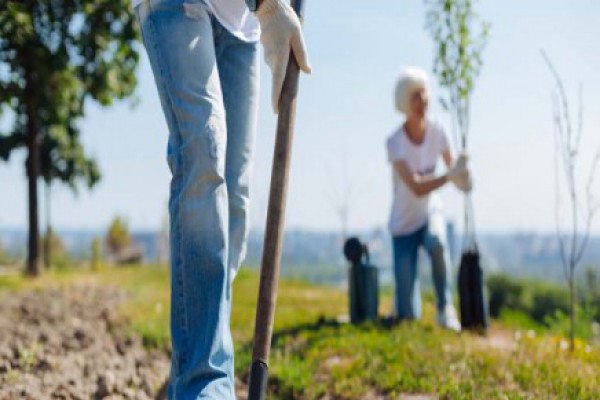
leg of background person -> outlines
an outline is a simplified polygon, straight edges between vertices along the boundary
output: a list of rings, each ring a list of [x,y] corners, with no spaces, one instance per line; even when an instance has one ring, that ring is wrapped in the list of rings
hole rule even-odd
[[[398,318],[403,319],[418,319],[421,315],[421,295],[419,282],[417,265],[418,257],[418,249],[420,241],[421,230],[417,230],[419,231],[406,235],[393,236],[394,269],[395,283],[395,305]]]
[[[257,114],[259,70],[258,59],[258,43],[250,43],[242,41],[231,34],[213,18],[213,29],[215,33],[215,48],[226,114],[227,130],[226,171],[226,180],[229,203],[229,269],[228,300],[229,308],[228,317],[230,318],[232,301],[231,284],[246,254],[246,245],[249,229],[249,192]],[[231,380],[234,386],[234,378],[232,373]]]
[[[168,395],[170,399],[232,399],[235,395],[230,381],[233,349],[227,322],[228,206],[225,172],[226,126],[220,83],[216,64],[213,34],[209,12],[203,2],[185,3],[180,0],[147,0],[136,8],[144,40],[169,129],[168,153],[167,158],[172,174],[169,204],[171,241],[171,315],[172,363]]]
[[[447,305],[452,305],[451,276],[451,266],[446,238],[446,227],[445,220],[442,215],[431,215],[427,228],[423,232],[423,244],[431,260],[433,281],[437,300],[436,305],[438,313],[443,313]]]

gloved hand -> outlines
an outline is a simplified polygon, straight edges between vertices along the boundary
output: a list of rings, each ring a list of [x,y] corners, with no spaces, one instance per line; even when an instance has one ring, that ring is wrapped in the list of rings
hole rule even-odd
[[[279,100],[289,60],[290,50],[292,50],[301,70],[306,73],[311,73],[311,68],[308,61],[307,52],[303,37],[300,21],[291,6],[283,0],[264,0],[260,5],[256,13],[260,23],[262,32],[261,39],[264,48],[265,60],[272,72],[272,103],[274,112],[278,113]]]
[[[465,193],[469,193],[472,190],[473,186],[472,179],[469,171],[467,169],[467,172],[459,175],[452,180],[452,181],[457,188],[461,191]]]
[[[450,169],[447,174],[448,179],[461,191],[467,193],[472,190],[472,181],[469,169],[468,170],[467,163],[468,159],[467,155],[463,153],[458,158],[455,164]]]

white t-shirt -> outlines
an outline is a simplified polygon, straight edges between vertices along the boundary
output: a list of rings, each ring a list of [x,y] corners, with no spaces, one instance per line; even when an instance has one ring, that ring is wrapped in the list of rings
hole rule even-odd
[[[248,42],[254,42],[259,40],[260,36],[260,27],[257,17],[248,8],[244,0],[205,0],[217,19],[228,31],[241,40]],[[133,0],[133,8],[145,0]]]
[[[444,151],[450,148],[447,136],[443,128],[438,123],[427,121],[425,130],[424,141],[420,144],[415,144],[410,140],[402,125],[387,140],[388,161],[392,164],[393,188],[393,201],[389,224],[389,229],[392,235],[403,235],[412,233],[426,224],[431,214],[442,211],[441,201],[435,193],[420,197],[413,192],[395,170],[393,163],[402,159],[414,174],[424,177],[434,176],[437,162]]]

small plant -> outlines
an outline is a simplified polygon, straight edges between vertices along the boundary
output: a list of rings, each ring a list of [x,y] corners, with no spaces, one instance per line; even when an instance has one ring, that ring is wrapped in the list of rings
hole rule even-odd
[[[562,262],[570,294],[570,347],[573,351],[575,346],[576,314],[577,297],[576,290],[576,270],[580,263],[589,239],[591,226],[597,212],[600,208],[600,204],[593,191],[596,171],[600,161],[600,147],[594,156],[584,190],[580,189],[577,171],[580,163],[580,152],[583,129],[583,117],[582,88],[579,89],[579,102],[577,124],[572,117],[571,109],[563,81],[546,53],[542,50],[542,56],[554,79],[554,92],[552,96],[555,148],[556,216],[556,232]],[[562,215],[563,211],[561,201],[561,180],[564,184],[566,193],[566,215]]]
[[[470,128],[471,101],[476,79],[480,74],[483,63],[482,55],[488,41],[489,36],[490,24],[480,19],[474,8],[475,0],[425,0],[428,7],[426,28],[430,31],[435,46],[434,71],[438,78],[439,84],[446,91],[445,96],[440,96],[440,101],[443,107],[452,116],[455,144],[460,147],[461,152],[468,152],[468,147]],[[475,232],[474,211],[470,193],[464,195],[464,237],[476,244]]]
[[[19,353],[19,361],[25,371],[29,371],[33,367],[37,361],[38,357],[38,353],[40,352],[41,348],[39,344],[36,341],[31,347],[24,350]]]

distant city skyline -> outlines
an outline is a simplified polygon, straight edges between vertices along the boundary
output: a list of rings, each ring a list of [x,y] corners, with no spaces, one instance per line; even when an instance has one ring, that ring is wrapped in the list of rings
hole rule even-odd
[[[350,198],[349,232],[386,226],[391,199],[391,180],[384,147],[385,139],[402,120],[394,111],[391,94],[396,76],[403,65],[419,65],[431,72],[433,46],[426,30],[424,2],[418,0],[367,2],[352,0],[344,2],[308,1],[306,17],[306,38],[314,73],[301,79],[297,131],[294,144],[287,218],[287,228],[338,232],[342,226],[335,209],[347,180],[355,187]],[[564,79],[573,107],[577,103],[577,85],[584,84],[585,133],[580,174],[584,179],[594,149],[600,145],[600,1],[532,0],[518,3],[485,1],[475,2],[482,17],[492,23],[490,43],[485,52],[482,75],[477,81],[473,106],[471,159],[475,183],[474,195],[478,228],[487,232],[514,231],[553,232],[555,228],[554,177],[551,93],[553,81],[539,54],[541,47],[547,51]],[[165,152],[167,131],[145,51],[139,67],[138,107],[131,107],[132,99],[106,109],[88,103],[86,117],[81,123],[85,147],[98,158],[104,177],[96,189],[74,197],[66,188],[56,185],[53,190],[53,223],[61,229],[104,229],[116,214],[124,216],[135,230],[156,230],[165,223],[169,178]],[[252,186],[252,228],[259,229],[264,225],[275,124],[270,107],[270,74],[263,62],[255,164]],[[7,164],[0,161],[0,227],[27,227],[27,194],[24,176],[24,152],[18,153]],[[461,229],[461,197],[451,186],[442,190],[448,216]],[[439,89],[432,76],[432,117],[449,127],[448,119],[437,102]],[[600,218],[596,218],[592,232],[600,235]],[[0,121],[0,127],[7,127],[11,119],[6,114]],[[43,201],[40,205],[42,228],[44,220]],[[596,192],[600,198],[600,178]]]
[[[564,277],[557,240],[553,234],[520,233],[516,234],[495,234],[479,233],[479,242],[484,268],[489,273],[504,273],[514,276],[522,276],[551,281],[563,281]],[[347,263],[342,254],[342,241],[338,232],[322,233],[297,229],[286,231],[282,255],[282,272],[284,276],[303,279],[320,283],[339,285],[347,279],[346,271]],[[388,232],[382,229],[357,232],[360,240],[369,245],[370,262],[381,269],[381,278],[384,283],[391,284],[391,241]],[[148,264],[165,263],[168,258],[168,241],[163,232],[151,231],[131,231],[133,246]],[[92,242],[93,238],[104,238],[107,231],[96,231],[82,230],[64,231],[58,230],[58,234],[65,249],[75,264],[89,262]],[[19,264],[25,255],[27,234],[25,230],[9,230],[0,228],[0,246],[12,262]],[[262,254],[263,232],[254,230],[250,233],[247,257],[243,265],[248,268],[259,267]],[[600,260],[600,236],[592,236],[577,273],[582,277],[588,266],[597,270]],[[449,245],[454,259],[452,264],[456,274],[461,242],[460,238],[454,238]],[[427,257],[420,257],[420,274],[424,277],[429,277],[431,270]]]

